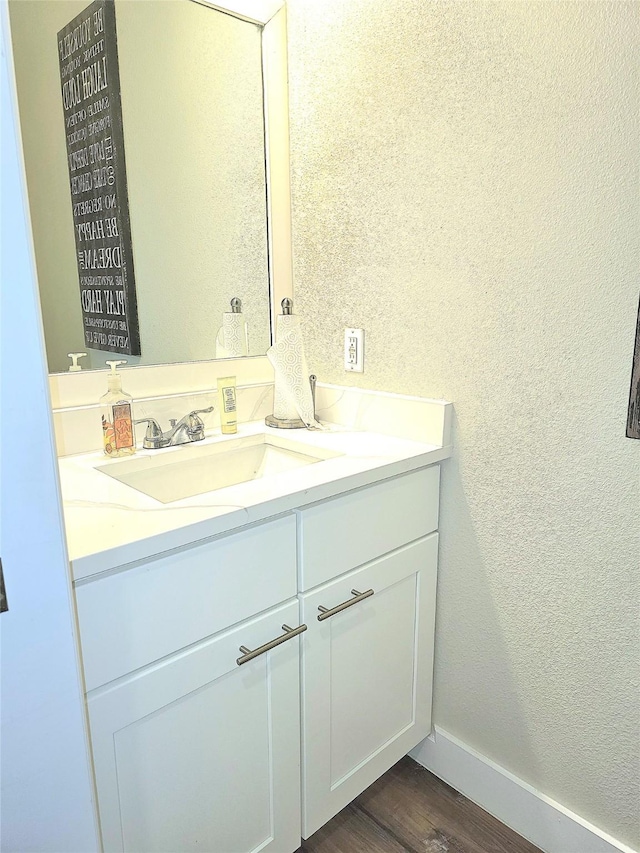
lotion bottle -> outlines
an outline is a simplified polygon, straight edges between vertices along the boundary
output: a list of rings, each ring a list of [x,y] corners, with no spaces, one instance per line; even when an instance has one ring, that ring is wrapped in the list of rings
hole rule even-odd
[[[117,365],[126,364],[125,360],[105,362],[111,367],[111,372],[108,376],[108,392],[100,398],[103,436],[104,453],[111,457],[129,456],[135,453],[135,438],[132,414],[132,397],[122,390],[122,384],[121,375],[116,371]]]
[[[221,428],[222,434],[232,434],[237,433],[236,389],[236,379],[234,375],[233,377],[224,377],[217,380]]]

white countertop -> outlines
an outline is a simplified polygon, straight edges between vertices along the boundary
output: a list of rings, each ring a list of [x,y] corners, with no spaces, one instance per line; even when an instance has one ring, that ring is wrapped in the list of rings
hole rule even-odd
[[[287,439],[310,448],[342,454],[310,465],[166,504],[158,501],[96,470],[97,465],[116,464],[123,460],[108,460],[101,452],[62,457],[59,461],[68,549],[74,581],[245,526],[314,502],[443,460],[451,456],[451,448],[336,426],[320,431],[270,429],[260,422],[239,425],[237,435],[223,436],[217,430],[197,445],[201,447],[262,433]],[[158,450],[141,450],[133,457],[181,452],[181,447]]]

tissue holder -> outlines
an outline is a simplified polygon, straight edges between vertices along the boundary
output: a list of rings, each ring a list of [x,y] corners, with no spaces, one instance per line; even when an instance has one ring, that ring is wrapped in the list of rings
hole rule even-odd
[[[305,422],[299,418],[279,418],[274,415],[267,415],[265,418],[265,424],[270,427],[286,429],[293,429],[306,428]],[[315,418],[315,402],[317,377],[314,373],[309,376],[312,397],[314,418]]]

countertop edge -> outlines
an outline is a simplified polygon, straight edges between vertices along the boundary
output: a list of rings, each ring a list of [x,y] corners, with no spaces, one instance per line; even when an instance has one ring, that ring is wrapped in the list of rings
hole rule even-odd
[[[157,558],[177,549],[200,544],[205,541],[236,532],[245,527],[291,512],[319,501],[339,496],[348,492],[443,461],[451,457],[453,448],[449,446],[443,446],[406,458],[388,462],[323,483],[310,486],[268,499],[247,507],[240,507],[214,517],[186,524],[170,530],[95,553],[69,560],[74,585],[92,581],[111,573],[123,570],[145,560]]]

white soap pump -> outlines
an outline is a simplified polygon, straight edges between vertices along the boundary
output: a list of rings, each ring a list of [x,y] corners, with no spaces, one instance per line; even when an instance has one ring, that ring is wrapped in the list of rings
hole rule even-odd
[[[82,366],[78,364],[78,358],[86,357],[87,353],[85,352],[78,352],[76,353],[68,353],[68,357],[72,359],[72,363],[68,370],[71,372],[77,372],[82,370]]]
[[[106,361],[112,371],[107,375],[108,392],[100,398],[104,453],[110,456],[127,456],[135,453],[135,438],[133,426],[132,407],[133,400],[129,394],[123,391],[121,375],[115,370],[119,365],[128,363],[124,360]]]

